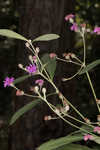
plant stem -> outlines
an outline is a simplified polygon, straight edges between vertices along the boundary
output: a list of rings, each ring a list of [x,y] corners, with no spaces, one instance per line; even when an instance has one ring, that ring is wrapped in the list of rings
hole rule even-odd
[[[91,80],[90,77],[89,73],[88,72],[87,70],[86,73],[91,89],[94,97],[94,98],[96,102],[97,107],[100,114],[100,108],[96,100],[97,100],[96,94]],[[86,64],[85,60],[86,58],[86,45],[85,38],[85,34],[83,32],[82,36],[84,49],[84,69],[86,67],[85,62]]]
[[[67,102],[75,111],[84,121],[85,117],[72,105],[63,95],[62,93],[63,98],[67,101]],[[59,93],[58,94],[59,90],[56,86],[52,81],[53,80],[49,80],[49,81],[53,86],[57,92],[58,95]]]
[[[95,101],[97,100],[96,94],[91,80],[88,72],[86,70],[86,74],[91,88]],[[99,112],[100,112],[100,108],[97,102],[96,103],[97,107]]]
[[[46,102],[49,107],[49,109],[50,107],[52,111],[58,115],[56,116],[58,116],[67,123],[73,127],[78,129],[86,133],[94,135],[95,134],[93,134],[86,130],[82,128],[81,128],[67,120],[62,116],[58,113],[56,113],[54,109],[53,109],[51,104],[45,99],[41,96],[40,97],[41,99]]]

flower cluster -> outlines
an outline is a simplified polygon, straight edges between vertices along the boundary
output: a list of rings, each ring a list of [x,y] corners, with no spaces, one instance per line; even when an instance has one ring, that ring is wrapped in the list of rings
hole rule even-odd
[[[69,14],[65,16],[65,20],[70,22],[72,25],[70,28],[71,31],[79,32],[78,31],[86,29],[86,31],[89,32],[91,31],[90,30],[91,29],[87,29],[86,28],[86,24],[81,24],[80,26],[74,21],[75,19],[75,15],[71,14]],[[91,33],[97,33],[95,34],[100,35],[100,27],[95,27],[93,31],[92,30]]]

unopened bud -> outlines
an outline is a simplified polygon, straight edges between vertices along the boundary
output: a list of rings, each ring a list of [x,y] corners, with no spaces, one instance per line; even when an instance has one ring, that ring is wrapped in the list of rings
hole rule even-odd
[[[30,40],[28,40],[29,43],[33,43],[32,42],[31,38]]]
[[[71,56],[67,55],[66,54],[65,59],[69,60],[71,58],[69,57]]]
[[[64,108],[66,112],[69,111],[70,108],[69,105],[66,105]]]
[[[45,94],[46,92],[46,88],[42,88],[42,93]]]
[[[26,41],[25,45],[28,49],[30,46],[31,45],[27,42]]]
[[[52,117],[50,116],[45,116],[44,119],[45,121],[50,120],[51,120]]]
[[[59,115],[60,115],[60,110],[59,109],[55,109],[55,113]]]
[[[23,65],[22,64],[18,64],[18,67],[22,69],[23,67]]]
[[[36,47],[36,50],[35,48],[37,55],[40,51],[39,47]]]
[[[60,92],[59,94],[59,98],[63,100],[63,96]]]
[[[73,18],[71,18],[70,17],[69,22],[73,24],[74,22]]]
[[[75,54],[73,53],[71,53],[71,58],[76,58]]]
[[[52,117],[50,116],[48,116],[48,120],[51,120]]]
[[[91,124],[90,120],[88,118],[84,118],[84,120],[87,124]]]
[[[100,115],[97,115],[97,121],[99,121],[100,123]]]
[[[82,29],[83,33],[85,32],[86,28],[86,24],[81,24]]]
[[[86,30],[87,32],[91,32],[91,31],[88,27]]]
[[[24,91],[18,90],[16,92],[16,96],[23,96],[24,95]]]
[[[97,104],[100,105],[100,99],[96,99]]]
[[[66,54],[65,57],[65,59],[69,60],[70,59],[70,55],[68,54]]]
[[[34,92],[37,93],[38,93],[39,89],[39,87],[37,86],[34,87]]]
[[[29,59],[32,63],[33,62],[33,58],[32,55],[29,55]]]

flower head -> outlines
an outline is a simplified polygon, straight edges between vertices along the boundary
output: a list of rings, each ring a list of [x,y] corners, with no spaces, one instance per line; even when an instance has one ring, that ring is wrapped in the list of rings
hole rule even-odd
[[[6,77],[4,81],[4,87],[11,86],[14,80],[14,79],[15,78],[11,77],[12,78]]]
[[[35,84],[38,84],[41,88],[44,82],[42,79],[39,79],[35,81]]]
[[[96,133],[100,134],[100,127],[98,126],[97,125],[94,129],[94,132],[98,132]]]
[[[93,140],[93,136],[89,134],[86,134],[84,137],[84,141],[91,140]]]
[[[100,33],[100,27],[95,27],[93,32],[99,35]]]
[[[27,71],[31,74],[31,73],[35,73],[37,70],[36,65],[35,64],[31,64],[28,66],[26,66]]]
[[[75,15],[71,14],[65,16],[65,20],[68,21],[71,19],[73,19]]]
[[[78,30],[78,25],[76,23],[72,23],[74,24],[70,27],[71,30],[77,32]]]

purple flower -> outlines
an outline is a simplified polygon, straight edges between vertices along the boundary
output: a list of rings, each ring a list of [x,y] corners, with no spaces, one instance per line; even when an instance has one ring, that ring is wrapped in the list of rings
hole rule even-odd
[[[11,86],[12,82],[13,84],[14,78],[13,77],[9,78],[10,77],[6,77],[4,81],[4,87]]]
[[[37,70],[36,65],[35,64],[31,64],[28,66],[26,66],[27,71],[31,74],[31,73],[35,73]]]
[[[38,84],[41,88],[44,82],[42,79],[39,79],[35,81],[35,84]]]
[[[95,27],[93,32],[97,34],[100,34],[100,27]]]
[[[70,27],[71,30],[76,32],[77,30],[78,32],[78,25],[76,23],[72,23],[74,24]]]
[[[84,137],[84,141],[91,140],[93,140],[93,136],[89,134],[86,134]]]
[[[65,20],[68,21],[73,18],[74,18],[74,15],[72,14],[67,15],[65,16]]]

